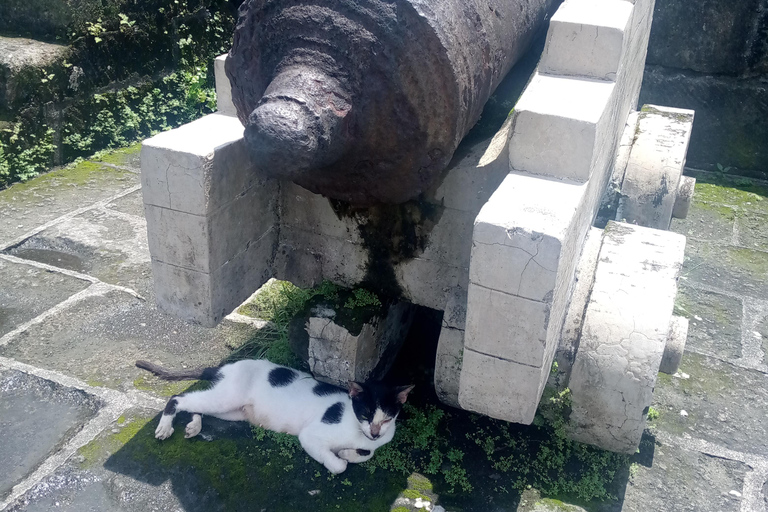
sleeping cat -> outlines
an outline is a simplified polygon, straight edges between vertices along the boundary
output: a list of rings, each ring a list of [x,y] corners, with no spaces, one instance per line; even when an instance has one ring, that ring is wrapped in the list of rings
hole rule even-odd
[[[243,360],[220,367],[183,371],[169,371],[146,361],[137,361],[135,366],[149,371],[165,380],[208,380],[213,384],[210,389],[174,396],[168,402],[155,432],[155,437],[162,440],[170,437],[173,432],[172,422],[178,410],[192,413],[192,419],[186,426],[186,438],[195,437],[201,430],[203,414],[231,421],[245,420],[271,430],[296,435],[307,454],[336,474],[344,472],[348,462],[359,463],[371,458],[375,450],[392,440],[395,432],[395,420],[413,386],[389,387],[373,382],[362,384],[350,381],[348,391],[313,379],[311,375],[264,360]]]

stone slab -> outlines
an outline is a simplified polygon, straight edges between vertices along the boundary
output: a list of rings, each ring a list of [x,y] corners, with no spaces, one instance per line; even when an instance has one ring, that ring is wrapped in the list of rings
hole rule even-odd
[[[722,290],[738,290],[742,294],[757,298],[765,298],[765,283],[768,278],[768,252],[726,245],[720,245],[691,239],[686,255],[682,276],[689,281],[715,287]]]
[[[36,268],[32,266],[0,259],[0,280],[3,284],[0,288],[0,337],[6,334],[22,324],[34,318],[72,295],[85,289],[90,283],[86,281]]]
[[[685,219],[673,218],[670,226],[671,230],[685,235],[689,238],[702,241],[730,241],[734,235],[736,212],[732,207],[698,201],[694,194],[694,200],[689,209]]]
[[[737,242],[741,246],[766,252],[768,252],[768,214],[753,213],[738,216],[736,222]]]
[[[99,401],[81,391],[62,387],[51,382],[18,371],[0,371],[0,458],[3,462],[4,469],[0,474],[0,499],[10,492],[11,488],[37,467],[52,453],[75,434],[83,424],[95,415],[100,406]]]
[[[140,190],[137,190],[122,197],[114,200],[107,204],[106,207],[113,210],[130,215],[143,218],[145,217],[142,195]]]
[[[609,450],[630,454],[635,452],[640,441],[669,330],[686,239],[675,233],[617,223],[609,223],[605,230],[593,287],[587,307],[580,342],[569,381],[572,397],[572,411],[569,421],[569,433],[574,439]]]
[[[651,465],[638,464],[636,472],[631,478],[623,497],[622,512],[643,512],[669,510],[692,512],[742,512],[742,498],[731,495],[731,491],[742,493],[745,477],[751,471],[748,466],[740,462],[716,457],[657,441],[654,446]]]
[[[694,111],[650,105],[645,105],[640,113],[636,135],[630,154],[624,178],[616,219],[633,224],[665,230],[669,228],[684,166],[694,118]]]
[[[626,39],[625,34],[628,28],[634,6],[632,2],[607,0],[570,0],[563,3],[551,19],[545,48],[538,69],[542,73],[557,75],[579,76],[603,80],[615,80],[619,69]]]
[[[125,391],[138,388],[165,396],[179,392],[188,386],[189,382],[169,383],[158,380],[133,365],[136,360],[145,359],[171,368],[188,367],[204,367],[216,365],[230,353],[229,347],[237,347],[253,334],[254,328],[248,325],[224,322],[214,330],[195,326],[160,312],[150,303],[120,291],[109,291],[87,297],[52,315],[45,322],[33,326],[15,337],[6,345],[0,348],[0,354],[32,365],[74,376],[94,386],[105,386]]]
[[[115,213],[108,209],[93,209],[65,220],[29,238],[22,243],[8,251],[9,254],[76,271],[90,275],[108,283],[130,288],[146,297],[152,288],[150,260],[147,242],[146,223],[142,217],[129,217]]]
[[[45,174],[24,183],[17,183],[5,190],[0,191],[0,217],[3,221],[0,225],[0,249],[4,249],[8,244],[24,234],[61,216],[118,194],[134,186],[139,184],[139,176],[131,172],[103,165],[84,162],[73,168],[65,168]]]
[[[675,305],[675,313],[688,319],[689,323],[687,347],[693,351],[714,356],[726,360],[736,360],[742,356],[741,337],[742,301],[731,296],[686,286],[685,282],[679,287]]]
[[[690,436],[708,441],[738,452],[754,453],[765,457],[768,453],[768,446],[764,441],[768,433],[768,424],[764,421],[768,410],[768,387],[765,374],[754,370],[747,370],[715,358],[686,351],[677,376],[659,374],[654,395],[654,406],[661,414],[655,422],[658,428],[677,436]],[[687,415],[680,415],[684,409]]]

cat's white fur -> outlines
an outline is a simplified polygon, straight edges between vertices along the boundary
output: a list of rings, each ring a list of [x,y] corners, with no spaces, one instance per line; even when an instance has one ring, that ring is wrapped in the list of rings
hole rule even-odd
[[[271,430],[296,435],[307,454],[336,474],[345,471],[348,462],[358,463],[370,459],[378,448],[391,441],[395,433],[395,418],[389,418],[378,408],[370,422],[359,422],[353,410],[352,399],[349,394],[337,393],[326,396],[317,396],[312,389],[319,383],[309,374],[295,370],[299,377],[285,387],[274,387],[268,380],[268,373],[279,366],[264,360],[244,360],[219,368],[221,379],[209,390],[192,392],[173,398],[177,401],[175,410],[195,413],[186,427],[185,437],[194,437],[200,432],[202,425],[201,413],[232,421],[244,420]],[[155,432],[155,437],[162,440],[172,436],[174,414],[163,414]],[[328,424],[321,421],[327,410],[339,401],[345,405],[340,423]],[[379,436],[375,438],[371,433],[372,428],[379,431]],[[369,450],[369,454],[361,455],[356,450]],[[410,388],[401,395],[403,403]]]

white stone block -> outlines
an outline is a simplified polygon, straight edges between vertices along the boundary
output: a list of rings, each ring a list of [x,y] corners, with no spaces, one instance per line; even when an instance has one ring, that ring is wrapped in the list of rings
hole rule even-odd
[[[265,282],[271,277],[271,267],[277,240],[276,230],[272,229],[260,239],[254,242],[219,268],[209,273],[177,266],[153,259],[152,266],[155,294],[158,305],[164,311],[185,320],[205,326],[212,327],[216,325]]]
[[[634,5],[630,2],[621,0],[566,0],[555,13],[551,19],[545,47],[538,68],[539,72],[556,75],[578,76],[612,81],[616,79],[625,50],[624,46],[629,43],[626,37]]]
[[[163,309],[184,318],[209,326],[216,324],[270,277],[277,241],[277,182],[259,178],[242,139],[242,126],[236,118],[213,114],[174,130],[160,134],[144,142],[142,149],[142,188],[158,305]]]
[[[606,227],[592,291],[586,311],[580,342],[569,384],[572,395],[572,410],[569,430],[574,439],[616,452],[633,454],[640,441],[645,424],[645,415],[652,399],[652,394],[668,335],[685,245],[685,236],[674,233],[613,222]]]
[[[329,236],[349,241],[356,244],[362,243],[359,231],[359,225],[354,218],[342,216],[335,212],[328,198],[311,192],[291,182],[283,182],[281,186],[281,204],[282,208],[280,221],[282,225]]]
[[[206,215],[212,210],[233,200],[259,179],[247,151],[243,138],[243,126],[237,119],[219,114],[211,114],[176,129],[161,133],[143,142],[141,153],[143,203],[199,215]]]
[[[397,264],[394,269],[396,277],[406,299],[413,303],[435,309],[442,309],[445,305],[450,291],[459,285],[460,276],[467,271],[460,268],[420,257],[416,257]]]
[[[614,83],[545,75],[536,73],[515,107],[512,133],[509,148],[511,170],[524,171],[534,174],[583,182],[589,179],[597,153],[604,145],[601,138],[606,136],[599,125],[610,122],[607,108],[614,89]]]
[[[531,401],[531,397],[540,397],[545,383],[539,380],[540,369],[478,353],[465,347],[463,355],[459,396],[459,403],[462,408],[480,413],[494,418],[528,424],[533,421],[538,404],[538,398]],[[510,420],[510,411],[514,411],[515,420]]]
[[[224,54],[217,57],[214,62],[215,87],[217,96],[217,112],[223,115],[236,117],[237,113],[234,105],[232,101],[231,88],[231,84],[225,72],[225,64],[228,54]]]
[[[622,194],[617,213],[617,220],[648,227],[665,230],[669,228],[686,157],[694,116],[694,111],[646,105],[639,117],[637,134],[630,155],[622,187]]]

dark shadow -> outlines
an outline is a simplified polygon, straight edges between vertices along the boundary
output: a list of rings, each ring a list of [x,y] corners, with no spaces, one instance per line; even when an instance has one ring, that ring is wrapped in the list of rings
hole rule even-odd
[[[406,476],[397,474],[370,473],[360,465],[353,465],[342,475],[332,476],[320,465],[307,457],[294,437],[284,436],[276,440],[268,436],[259,440],[246,422],[231,422],[205,417],[202,433],[194,439],[183,439],[183,429],[190,416],[180,412],[174,423],[176,431],[172,437],[164,441],[155,440],[153,433],[160,415],[150,421],[104,463],[104,468],[155,487],[170,481],[173,493],[187,512],[232,511],[293,511],[300,510],[327,511],[343,510],[386,510],[407,485]]]

